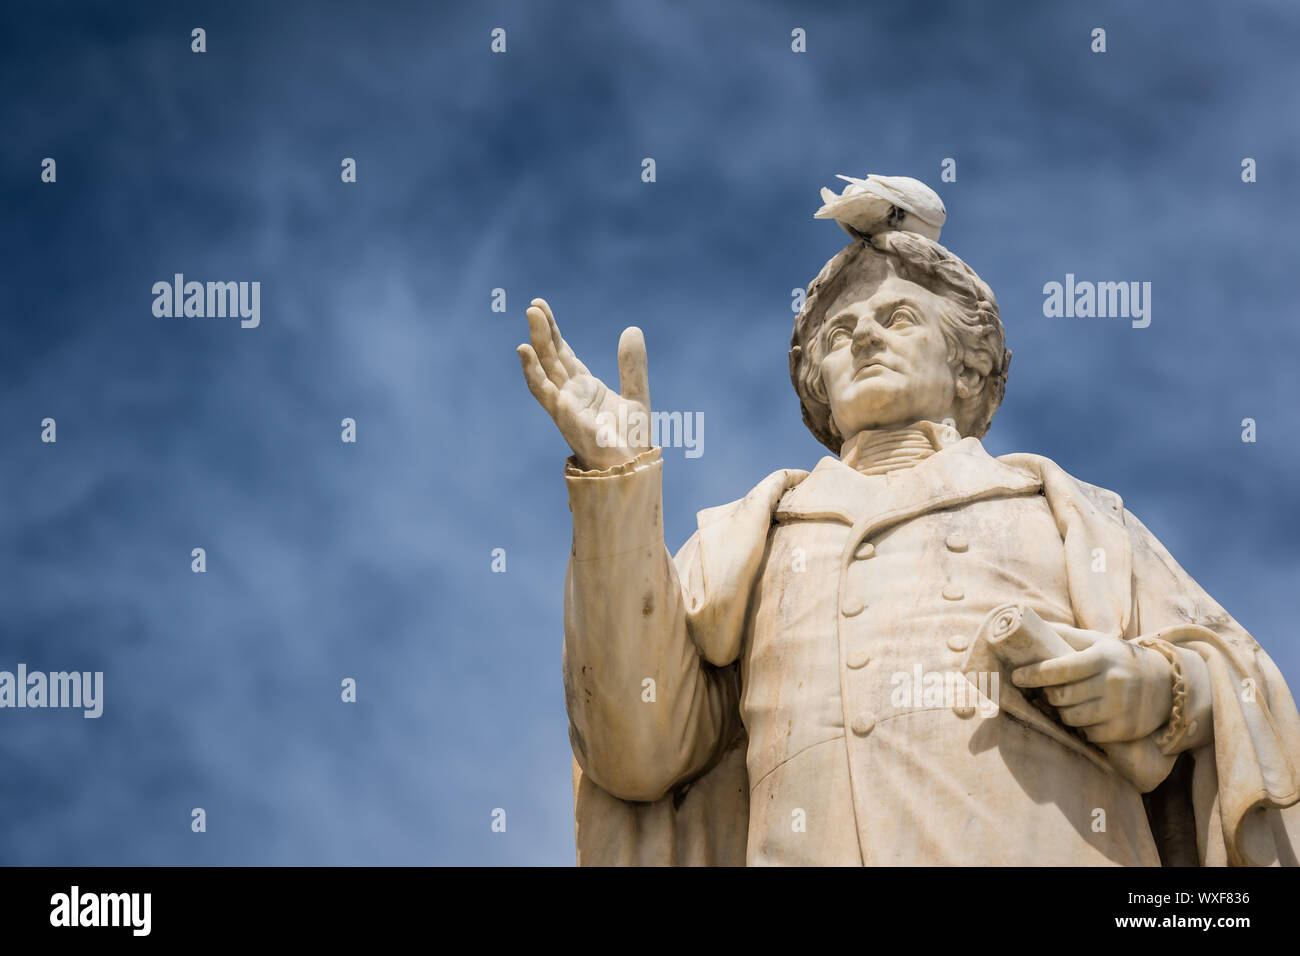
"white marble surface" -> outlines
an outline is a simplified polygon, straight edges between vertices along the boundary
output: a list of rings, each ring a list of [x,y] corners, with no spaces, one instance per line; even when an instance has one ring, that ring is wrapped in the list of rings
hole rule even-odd
[[[697,532],[674,557],[664,546],[660,451],[626,434],[601,433],[600,420],[650,413],[644,337],[633,327],[619,341],[620,392],[595,379],[564,342],[549,306],[537,299],[527,311],[531,341],[519,349],[525,378],[573,451],[566,469],[574,543],[566,581],[564,677],[574,753],[577,842],[580,864],[1029,865],[1295,864],[1300,837],[1300,720],[1292,696],[1265,651],[1179,567],[1114,493],[1085,484],[1040,455],[988,456],[979,439],[1000,398],[1008,359],[992,294],[971,269],[936,242],[947,213],[937,195],[914,179],[870,176],[824,198],[821,211],[860,238],[822,270],[796,326],[791,375],[816,435],[842,444],[811,471],[777,470],[741,501],[700,512]],[[994,616],[1016,606],[1031,629],[1004,646],[989,638]]]

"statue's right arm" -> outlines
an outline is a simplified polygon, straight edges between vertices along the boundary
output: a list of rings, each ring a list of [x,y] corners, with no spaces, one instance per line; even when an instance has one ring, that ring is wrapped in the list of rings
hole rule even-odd
[[[737,703],[734,674],[703,661],[689,633],[685,608],[688,599],[677,569],[689,574],[694,537],[674,563],[664,543],[661,498],[662,461],[658,449],[650,449],[629,463],[601,472],[584,472],[571,465],[565,472],[573,515],[573,547],[566,574],[564,676],[572,746],[581,768],[599,787],[622,799],[653,802],[706,770],[734,728]]]
[[[590,373],[562,337],[548,303],[536,298],[527,311],[530,342],[517,348],[528,389],[553,420],[574,453],[566,473],[574,526],[573,545],[566,582],[564,674],[572,744],[578,763],[593,782],[619,799],[654,801],[706,770],[735,724],[737,677],[726,661],[703,662],[688,631],[683,585],[663,539],[660,450],[649,445],[649,428],[627,427],[640,419],[648,426],[650,405],[644,341],[639,328],[626,328],[619,341],[620,392],[615,392]],[[688,568],[694,538],[679,556]]]

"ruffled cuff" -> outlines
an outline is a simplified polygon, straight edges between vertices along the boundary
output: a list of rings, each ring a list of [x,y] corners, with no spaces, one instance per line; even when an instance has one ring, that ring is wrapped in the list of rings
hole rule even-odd
[[[661,447],[653,446],[631,460],[605,469],[591,470],[582,469],[577,465],[576,457],[571,455],[566,461],[564,473],[567,478],[602,478],[613,477],[630,473],[651,465],[661,459]]]

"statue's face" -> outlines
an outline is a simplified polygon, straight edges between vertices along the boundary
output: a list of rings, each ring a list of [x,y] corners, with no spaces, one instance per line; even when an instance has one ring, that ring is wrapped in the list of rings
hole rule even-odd
[[[940,328],[943,298],[887,269],[858,278],[844,288],[831,305],[821,331],[823,356],[821,373],[836,428],[845,441],[865,429],[903,426],[924,419],[938,422],[956,418],[957,380],[949,363],[948,347]]]

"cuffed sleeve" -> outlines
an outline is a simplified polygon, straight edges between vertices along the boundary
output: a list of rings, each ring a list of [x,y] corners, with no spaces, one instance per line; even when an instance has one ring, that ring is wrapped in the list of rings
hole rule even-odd
[[[1210,742],[1213,737],[1213,690],[1209,670],[1203,658],[1191,648],[1181,647],[1178,651],[1182,659],[1182,667],[1186,689],[1185,718],[1182,731],[1177,737],[1167,742],[1162,749],[1166,754],[1176,754],[1202,746]],[[1162,728],[1156,732],[1158,736],[1163,732]]]
[[[656,447],[627,463],[601,471],[584,471],[571,461],[564,472],[573,514],[573,545],[566,577],[564,675],[572,747],[580,766],[590,780],[615,797],[635,801],[654,801],[706,770],[735,730],[737,678],[733,668],[717,668],[703,661],[688,632],[685,609],[688,597],[664,542],[661,493],[662,459]]]

